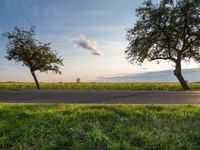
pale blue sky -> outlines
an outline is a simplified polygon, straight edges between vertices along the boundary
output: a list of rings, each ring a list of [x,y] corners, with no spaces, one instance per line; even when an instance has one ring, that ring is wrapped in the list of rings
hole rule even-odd
[[[37,73],[38,77],[40,81],[48,81],[52,82],[56,81],[74,81],[78,76],[84,81],[93,80],[101,76],[113,74],[123,74],[148,71],[161,70],[173,68],[172,64],[168,63],[163,63],[159,65],[155,63],[146,63],[142,66],[136,66],[130,65],[128,61],[125,58],[124,51],[128,43],[125,39],[126,32],[126,28],[132,27],[136,19],[134,11],[144,0],[0,0],[0,32],[12,31],[15,26],[22,27],[25,29],[29,29],[31,24],[35,24],[37,27],[36,31],[37,35],[37,39],[43,42],[51,42],[53,49],[57,50],[64,60],[65,66],[61,68],[62,72],[63,72],[61,76],[53,74],[50,71],[48,74],[44,73],[43,74]],[[32,81],[32,78],[27,68],[13,62],[10,62],[3,57],[6,55],[5,46],[6,40],[2,37],[0,37],[0,81]],[[90,53],[89,51],[79,47],[75,47],[73,40],[78,39],[80,34],[85,36],[96,44],[97,49],[103,53],[104,57],[99,57]],[[198,67],[198,65],[193,63],[190,65],[186,65],[183,67]]]

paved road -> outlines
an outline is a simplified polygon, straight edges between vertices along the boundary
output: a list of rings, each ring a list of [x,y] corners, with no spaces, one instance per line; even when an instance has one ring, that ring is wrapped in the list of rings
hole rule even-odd
[[[117,104],[119,103],[124,104],[200,104],[200,92],[138,92],[116,91],[0,91],[0,103],[56,103],[77,104],[75,103],[81,104],[94,103]]]

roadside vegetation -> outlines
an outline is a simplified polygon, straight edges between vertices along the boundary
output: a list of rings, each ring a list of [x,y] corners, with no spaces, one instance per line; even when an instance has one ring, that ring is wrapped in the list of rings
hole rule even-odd
[[[60,68],[59,67],[63,65],[63,61],[59,55],[58,57],[57,51],[51,49],[50,44],[51,43],[44,44],[39,41],[35,38],[36,33],[35,32],[35,26],[31,26],[30,30],[26,30],[15,27],[14,31],[10,32],[3,33],[3,36],[7,38],[8,42],[6,45],[7,53],[6,57],[9,61],[13,60],[16,62],[21,62],[23,67],[24,66],[28,67],[34,79],[37,89],[40,89],[40,86],[38,80],[36,76],[35,71],[46,72],[46,73],[49,71],[53,72],[57,74],[61,74]]]
[[[98,150],[107,149],[116,150],[120,149],[127,150],[131,149],[136,150],[144,149],[165,150],[179,149],[184,150],[200,150],[200,107],[190,105],[186,106],[162,105],[113,105],[8,105],[2,104],[0,107],[0,149],[21,149],[28,150],[33,149],[54,150],[52,149],[61,150],[65,149],[82,150]]]
[[[183,90],[180,85],[179,83],[152,83],[145,82],[131,83],[65,83],[59,82],[61,83],[40,83],[40,86],[42,90],[115,90],[134,91],[181,91]],[[26,82],[0,82],[0,90],[37,90],[34,83]],[[189,85],[193,91],[199,91],[200,89],[200,83],[189,83]]]
[[[133,64],[141,64],[147,61],[158,61],[163,60],[174,64],[174,74],[180,83],[184,90],[189,90],[191,89],[184,78],[182,74],[182,62],[186,62],[192,60],[198,63],[200,62],[200,34],[199,30],[200,22],[200,0],[162,0],[156,3],[151,0],[146,0],[134,11],[136,12],[137,20],[133,27],[127,31],[127,39],[129,43],[125,52],[128,60]]]

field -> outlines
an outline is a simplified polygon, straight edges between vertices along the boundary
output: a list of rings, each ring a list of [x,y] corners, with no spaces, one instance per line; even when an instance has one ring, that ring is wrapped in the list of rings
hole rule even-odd
[[[175,150],[179,149],[184,150],[200,150],[200,106],[191,105],[185,106],[187,105],[21,105],[12,105],[0,104],[0,150],[14,149],[19,150],[34,150],[38,149],[47,150],[61,150],[65,149],[74,150],[121,150]],[[182,91],[181,86],[177,83],[40,83],[42,90],[114,90],[137,91]],[[0,90],[36,90],[35,83],[15,82],[0,82]],[[200,90],[200,83],[189,83],[192,90],[196,91]]]
[[[11,105],[1,104],[0,107],[0,149],[33,150],[37,149],[48,150],[61,150],[65,149],[82,150],[104,150],[108,149],[113,150],[132,150],[179,150],[200,150],[200,107],[191,105],[187,106],[161,105],[163,106],[155,105],[90,105]]]
[[[181,91],[182,89],[179,83],[147,83],[143,82],[145,83],[40,83],[42,91],[43,90],[117,90],[136,91]],[[0,90],[36,90],[35,84],[34,83],[20,82],[0,82]],[[199,91],[200,89],[200,83],[190,83],[189,85],[192,91]]]

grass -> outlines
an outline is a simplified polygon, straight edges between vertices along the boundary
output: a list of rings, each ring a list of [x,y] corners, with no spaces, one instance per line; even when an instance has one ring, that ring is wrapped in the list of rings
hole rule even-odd
[[[142,82],[144,83],[40,83],[41,87],[41,89],[46,90],[117,90],[136,91],[181,91],[182,89],[179,83],[148,83]],[[0,82],[0,90],[36,90],[35,84],[34,83],[20,82]],[[193,91],[199,91],[200,89],[200,83],[190,83],[189,85]]]
[[[35,150],[39,149],[44,150],[61,150],[65,149],[70,150],[130,150],[200,150],[200,106],[186,105],[177,106],[169,105],[120,105],[8,105],[2,104],[0,107],[0,149],[4,150]]]

